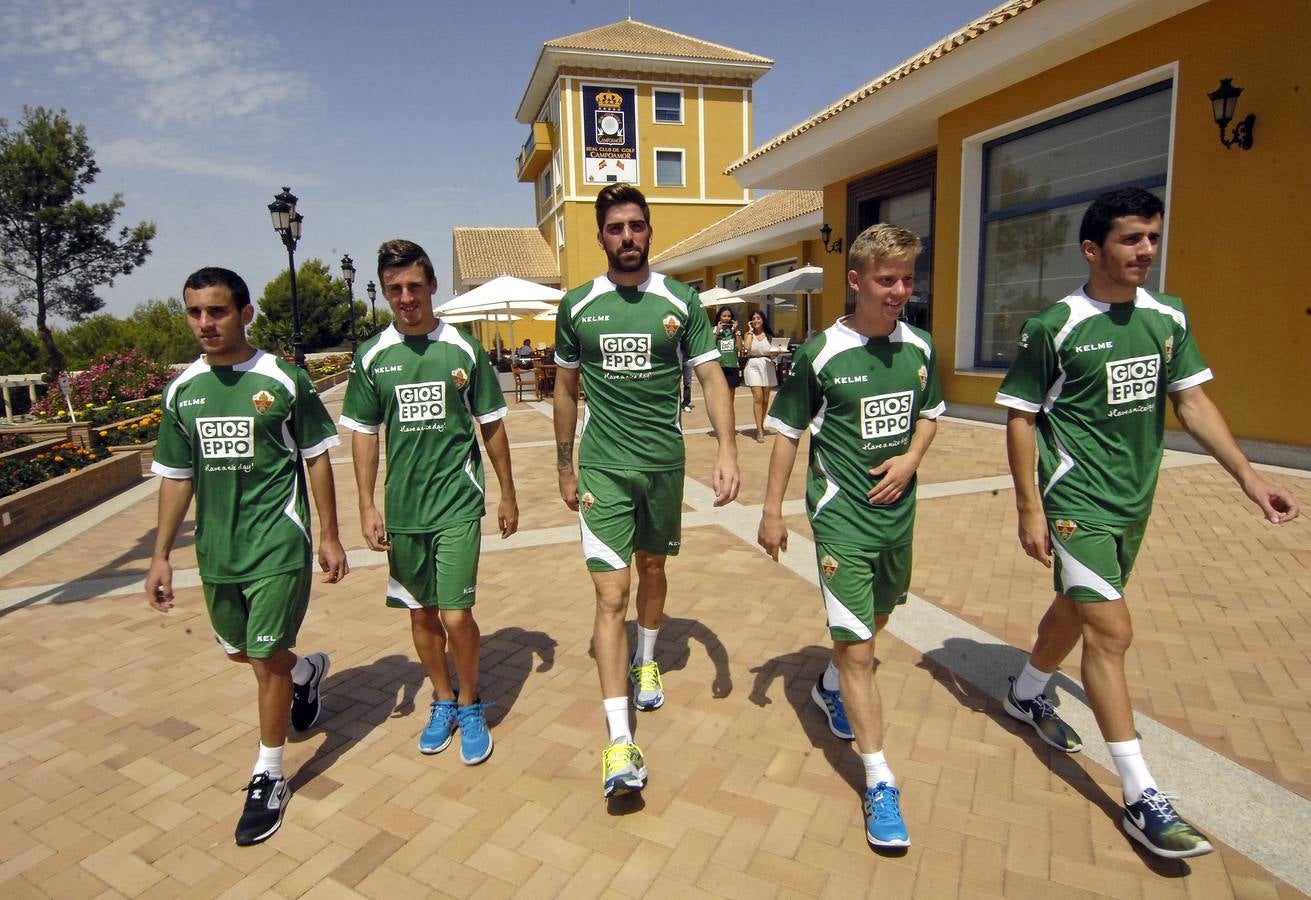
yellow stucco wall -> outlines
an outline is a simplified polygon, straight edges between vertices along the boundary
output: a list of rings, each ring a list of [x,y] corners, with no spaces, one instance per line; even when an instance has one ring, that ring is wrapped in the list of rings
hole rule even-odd
[[[1306,205],[1311,189],[1307,150],[1311,145],[1311,84],[1304,52],[1289,36],[1311,34],[1311,5],[1303,0],[1269,0],[1258,5],[1232,0],[1214,0],[940,118],[936,181],[933,338],[938,349],[944,394],[949,402],[991,405],[1000,378],[959,371],[972,361],[955,359],[960,241],[963,140],[1167,64],[1177,63],[1175,116],[1168,199],[1164,291],[1184,297],[1198,344],[1217,378],[1205,386],[1239,437],[1311,446],[1311,309],[1301,262],[1311,221]],[[1224,76],[1244,89],[1237,116],[1257,115],[1253,150],[1226,149],[1220,144],[1207,97]],[[845,219],[845,181],[825,187],[825,219],[837,229]],[[825,259],[826,283],[840,284],[842,263],[832,256]],[[830,296],[827,304],[839,306],[841,296]]]

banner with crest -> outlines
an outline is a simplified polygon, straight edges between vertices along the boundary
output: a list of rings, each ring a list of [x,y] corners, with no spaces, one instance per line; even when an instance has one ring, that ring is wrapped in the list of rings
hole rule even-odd
[[[636,88],[582,85],[583,113],[582,117],[585,181],[589,184],[603,184],[615,182],[639,184],[638,168],[636,97]]]

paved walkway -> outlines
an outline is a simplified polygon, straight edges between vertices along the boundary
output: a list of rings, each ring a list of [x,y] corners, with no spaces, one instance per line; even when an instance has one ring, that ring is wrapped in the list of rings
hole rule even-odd
[[[1151,530],[1131,589],[1137,635],[1127,669],[1152,770],[1220,849],[1190,863],[1160,861],[1137,851],[1119,830],[1115,779],[1078,682],[1077,656],[1056,679],[1062,712],[1089,740],[1082,755],[1055,754],[1000,709],[1005,676],[1019,667],[1050,594],[1048,574],[1019,551],[1001,433],[995,426],[946,420],[922,470],[913,598],[879,641],[889,760],[898,774],[914,846],[901,856],[873,854],[863,840],[858,797],[864,778],[852,747],[831,737],[807,693],[828,658],[799,470],[787,491],[792,550],[775,566],[753,546],[769,446],[739,440],[744,486],[738,503],[714,510],[708,480],[714,448],[699,401],[687,419],[688,471],[683,554],[670,564],[670,602],[657,653],[666,674],[667,706],[635,722],[652,774],[639,802],[608,805],[600,798],[598,760],[605,730],[589,648],[592,590],[579,558],[575,520],[557,498],[548,406],[516,402],[508,419],[521,508],[521,533],[504,542],[486,533],[478,611],[484,637],[482,685],[498,747],[487,764],[467,769],[453,752],[424,758],[414,748],[428,699],[404,614],[381,607],[386,568],[359,538],[348,449],[334,453],[343,530],[354,572],[340,586],[317,585],[301,646],[332,654],[321,726],[288,748],[295,795],[281,832],[258,848],[236,848],[230,839],[256,744],[252,677],[214,649],[187,532],[174,555],[179,606],[167,617],[149,610],[140,591],[152,541],[156,487],[152,480],[0,558],[0,897],[324,896],[729,897],[839,896],[992,897],[1298,897],[1311,887],[1311,744],[1311,525],[1266,526],[1215,463],[1185,454],[1168,454]],[[1276,474],[1309,504],[1308,472]],[[750,421],[747,394],[739,393],[737,420]]]

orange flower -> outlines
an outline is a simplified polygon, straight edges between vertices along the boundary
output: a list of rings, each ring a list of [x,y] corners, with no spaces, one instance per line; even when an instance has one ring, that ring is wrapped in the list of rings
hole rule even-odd
[[[102,430],[100,431],[99,432],[99,436],[103,438],[108,436],[108,432],[106,430]]]
[[[58,462],[63,462],[63,457],[58,455],[57,455],[53,457],[53,461]]]

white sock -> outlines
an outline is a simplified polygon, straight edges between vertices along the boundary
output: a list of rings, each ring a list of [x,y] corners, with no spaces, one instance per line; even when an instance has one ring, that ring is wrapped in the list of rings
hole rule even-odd
[[[290,673],[293,683],[297,685],[306,685],[314,673],[314,667],[308,662],[304,655],[297,657],[297,661]]]
[[[865,771],[867,789],[875,787],[881,782],[886,782],[889,786],[896,787],[896,780],[887,762],[883,750],[875,753],[860,755]]]
[[[1122,790],[1127,803],[1136,802],[1147,788],[1156,788],[1157,784],[1146,766],[1139,739],[1119,742],[1107,742],[1107,746],[1122,783]]]
[[[634,658],[634,664],[644,664],[650,662],[653,658],[656,640],[659,632],[659,627],[652,629],[645,628],[638,623],[637,628],[637,646]]]
[[[833,661],[830,660],[827,668],[823,674],[822,679],[822,686],[824,691],[835,691],[840,689],[839,671]]]
[[[611,744],[620,741],[631,743],[632,739],[629,724],[628,712],[629,700],[627,696],[612,698],[605,698],[603,702]]]
[[[1023,701],[1032,700],[1040,694],[1044,694],[1052,673],[1045,673],[1035,668],[1031,662],[1026,662],[1025,667],[1014,682],[1014,693],[1016,698]]]
[[[282,762],[285,745],[276,747],[267,747],[261,742],[259,746],[259,755],[251,775],[257,775],[261,773],[266,773],[275,780],[283,777]]]

